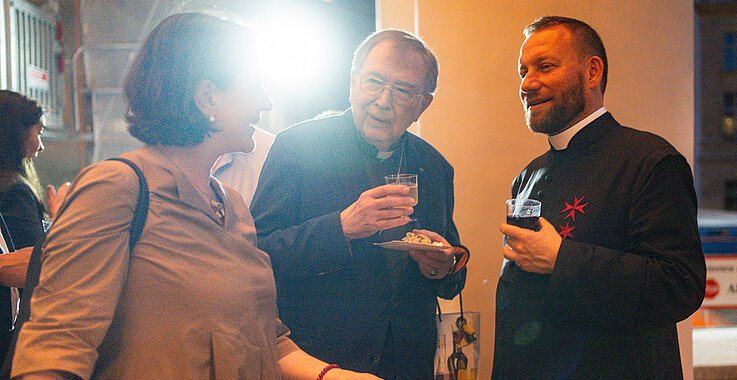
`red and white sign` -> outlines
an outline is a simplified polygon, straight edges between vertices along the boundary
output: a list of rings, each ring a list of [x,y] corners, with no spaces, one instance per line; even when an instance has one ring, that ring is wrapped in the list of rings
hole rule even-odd
[[[33,65],[26,65],[26,82],[28,87],[38,89],[49,91],[49,75],[48,71]]]
[[[712,256],[706,256],[707,275],[705,297],[702,306],[706,308],[737,308],[737,256],[729,255],[714,255]]]

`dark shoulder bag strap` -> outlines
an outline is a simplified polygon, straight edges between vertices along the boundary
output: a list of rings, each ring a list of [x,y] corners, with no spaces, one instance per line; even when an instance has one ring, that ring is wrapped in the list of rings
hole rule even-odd
[[[132,168],[138,177],[139,181],[139,192],[130,231],[129,247],[131,251],[139,239],[146,221],[149,204],[149,190],[145,176],[139,167],[131,161],[127,159],[118,157],[107,159],[110,160],[123,162]]]
[[[33,292],[39,281],[41,269],[41,261],[42,247],[45,241],[45,234],[43,234],[35,245],[30,258],[19,308],[14,325],[13,335],[3,363],[0,369],[0,380],[9,379],[13,357],[17,340],[18,334],[24,323],[29,319],[31,311],[30,304]],[[137,242],[141,234],[146,221],[149,203],[149,189],[144,174],[136,164],[129,160],[117,157],[108,160],[120,161],[131,167],[138,177],[139,183],[139,190],[135,209],[130,230],[129,251],[131,251]]]

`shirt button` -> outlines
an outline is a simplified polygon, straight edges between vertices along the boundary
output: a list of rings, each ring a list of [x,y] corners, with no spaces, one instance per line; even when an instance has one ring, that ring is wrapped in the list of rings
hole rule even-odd
[[[370,359],[373,363],[377,363],[380,359],[380,355],[378,354],[373,354],[375,355],[371,355]]]
[[[537,193],[538,200],[539,199],[543,199],[544,197],[544,192],[543,190],[539,190]]]

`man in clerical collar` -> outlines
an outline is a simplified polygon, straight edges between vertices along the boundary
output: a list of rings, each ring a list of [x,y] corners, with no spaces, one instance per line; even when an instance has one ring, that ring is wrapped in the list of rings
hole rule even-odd
[[[530,130],[548,137],[552,149],[529,163],[512,184],[512,198],[536,199],[542,203],[539,224],[531,230],[504,223],[498,228],[506,237],[502,251],[505,261],[497,288],[493,379],[683,379],[676,324],[699,308],[705,293],[705,265],[696,223],[696,199],[689,163],[667,141],[655,135],[620,125],[603,106],[608,65],[604,44],[592,27],[578,20],[555,16],[542,18],[527,26],[519,57],[520,95]]]
[[[453,219],[453,168],[431,145],[407,130],[431,103],[437,86],[438,64],[430,49],[414,35],[395,30],[383,30],[368,37],[355,52],[350,83],[350,109],[339,115],[310,120],[291,127],[279,133],[267,157],[251,207],[258,235],[258,246],[270,255],[277,285],[280,316],[292,333],[291,338],[310,355],[343,368],[372,373],[386,379],[433,379],[436,342],[435,312],[437,296],[450,299],[459,293],[465,282],[467,251],[461,244]],[[392,250],[373,244],[402,239],[406,232],[420,232],[447,249],[420,248],[408,251]],[[384,184],[384,176],[399,174],[417,174],[418,199],[411,197],[409,186]]]

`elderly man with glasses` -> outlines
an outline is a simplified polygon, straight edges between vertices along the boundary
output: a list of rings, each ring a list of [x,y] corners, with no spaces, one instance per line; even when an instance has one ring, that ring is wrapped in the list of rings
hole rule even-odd
[[[252,212],[257,230],[259,247],[269,253],[275,274],[279,310],[282,320],[292,331],[292,339],[309,354],[344,368],[373,373],[385,379],[432,379],[436,337],[435,314],[438,297],[452,299],[464,287],[468,250],[461,246],[457,230],[452,218],[454,199],[452,166],[429,143],[406,131],[431,103],[437,85],[438,63],[429,48],[415,36],[397,30],[383,30],[368,37],[355,52],[351,76],[350,109],[339,115],[311,120],[293,126],[278,134],[266,160],[252,204]],[[437,250],[390,250],[374,244],[401,239],[413,229],[450,248]],[[417,174],[419,201],[410,198],[408,186],[385,185],[384,176],[399,173]]]

